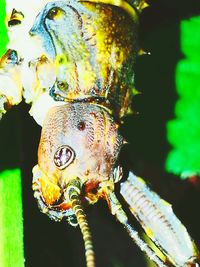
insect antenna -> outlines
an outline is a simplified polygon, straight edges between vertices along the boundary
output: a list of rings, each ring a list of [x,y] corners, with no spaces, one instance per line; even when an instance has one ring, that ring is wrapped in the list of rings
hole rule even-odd
[[[81,230],[83,237],[85,249],[85,254],[87,267],[95,267],[95,256],[93,248],[92,238],[90,230],[86,216],[80,199],[81,191],[81,185],[78,179],[77,178],[70,182],[67,188],[66,194],[70,201],[79,226]]]

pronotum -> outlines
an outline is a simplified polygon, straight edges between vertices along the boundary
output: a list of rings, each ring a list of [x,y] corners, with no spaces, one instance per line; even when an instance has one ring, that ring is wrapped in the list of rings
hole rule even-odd
[[[138,52],[137,31],[139,14],[147,5],[145,1],[139,0],[132,1],[100,0],[78,1],[54,1],[36,0],[30,3],[8,0],[6,21],[10,40],[7,53],[2,57],[0,64],[0,112],[2,116],[6,111],[6,106],[18,105],[23,99],[31,105],[30,113],[42,128],[42,132],[38,152],[38,164],[33,169],[33,188],[40,210],[52,219],[58,221],[65,219],[72,225],[79,225],[83,236],[85,247],[86,263],[88,267],[95,267],[95,259],[91,235],[84,210],[85,204],[92,204],[101,199],[106,200],[111,212],[124,227],[130,236],[146,255],[159,266],[168,266],[168,263],[178,267],[187,266],[198,266],[198,252],[186,229],[173,213],[170,205],[150,190],[142,179],[136,176],[130,170],[127,180],[121,184],[121,194],[129,206],[132,213],[141,224],[146,233],[165,256],[166,260],[160,259],[156,254],[140,237],[130,224],[128,218],[115,194],[115,183],[119,182],[123,176],[123,169],[117,161],[120,150],[126,142],[118,129],[124,116],[128,113],[134,86],[134,65],[136,56]]]

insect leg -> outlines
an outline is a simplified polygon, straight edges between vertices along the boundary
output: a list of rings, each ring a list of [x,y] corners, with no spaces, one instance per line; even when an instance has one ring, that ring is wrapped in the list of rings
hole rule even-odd
[[[137,231],[133,229],[133,227],[129,224],[127,215],[126,214],[122,208],[122,207],[115,194],[113,191],[108,191],[107,194],[108,199],[112,214],[116,216],[117,220],[122,224],[128,233],[129,235],[136,244],[150,259],[160,267],[168,267],[165,264],[155,253],[148,245],[148,244],[143,241],[140,237]]]
[[[171,263],[176,266],[182,267],[183,266],[193,266],[197,260],[198,254],[195,246],[188,233],[186,229],[183,225],[174,214],[170,204],[165,201],[159,197],[156,193],[152,192],[143,180],[130,172],[127,181],[121,184],[121,194],[125,200],[129,205],[131,211],[140,223],[145,231],[147,235],[166,256]]]
[[[88,224],[85,212],[84,212],[80,199],[81,189],[81,185],[78,179],[74,179],[69,183],[65,193],[65,197],[69,199],[71,203],[72,207],[73,210],[75,214],[82,233],[85,247],[85,252],[87,267],[95,267],[95,258],[92,241],[91,233]]]

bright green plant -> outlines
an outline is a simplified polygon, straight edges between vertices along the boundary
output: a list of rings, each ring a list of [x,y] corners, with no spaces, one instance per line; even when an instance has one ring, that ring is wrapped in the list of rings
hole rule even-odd
[[[185,57],[177,63],[176,74],[176,86],[179,97],[175,107],[176,118],[168,122],[167,127],[168,139],[173,148],[170,152],[167,158],[166,165],[167,170],[184,178],[194,175],[200,175],[200,99],[200,23],[200,17],[194,17],[192,18],[181,22],[181,49]]]

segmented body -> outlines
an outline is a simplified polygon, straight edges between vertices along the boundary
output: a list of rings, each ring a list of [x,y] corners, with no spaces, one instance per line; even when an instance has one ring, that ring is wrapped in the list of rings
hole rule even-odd
[[[123,175],[122,169],[117,160],[121,149],[125,141],[118,130],[122,117],[128,113],[134,88],[134,63],[138,51],[137,40],[138,14],[145,5],[145,1],[139,0],[134,2],[109,0],[73,1],[53,1],[43,0],[34,2],[31,12],[29,4],[10,0],[7,7],[7,21],[9,29],[10,42],[8,46],[10,49],[0,61],[0,112],[5,114],[4,104],[14,105],[19,103],[23,96],[27,103],[31,103],[32,107],[30,111],[36,121],[43,127],[38,152],[38,164],[33,169],[33,190],[41,211],[45,213],[52,219],[59,221],[66,217],[71,225],[79,223],[85,243],[87,267],[95,267],[95,262],[91,236],[82,203],[93,204],[101,198],[106,200],[111,211],[122,224],[139,247],[160,267],[166,266],[140,237],[128,222],[128,218],[114,193],[116,182],[120,181]],[[191,239],[186,230],[173,213],[172,209],[142,182],[130,172],[129,178],[121,187],[121,193],[148,235],[172,263],[179,267],[186,266],[198,266],[196,262],[197,254]],[[27,45],[24,52],[23,45],[25,41]],[[22,40],[18,37],[24,36]]]

